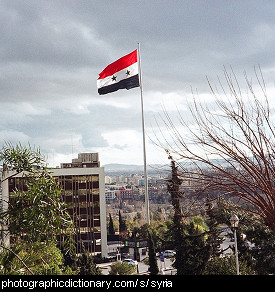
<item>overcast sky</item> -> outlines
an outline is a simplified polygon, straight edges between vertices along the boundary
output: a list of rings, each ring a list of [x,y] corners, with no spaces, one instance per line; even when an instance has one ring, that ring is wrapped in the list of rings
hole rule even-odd
[[[167,163],[165,152],[153,145],[154,133],[157,129],[155,122],[165,107],[169,113],[174,114],[176,106],[187,113],[186,102],[193,87],[207,99],[209,92],[206,76],[215,81],[218,76],[222,76],[224,67],[232,66],[236,74],[241,77],[244,71],[252,75],[254,66],[260,65],[267,85],[274,88],[275,54],[275,1],[193,0],[140,0],[136,1],[96,0],[0,0],[0,144],[4,140],[12,142],[40,146],[43,154],[47,155],[50,166],[68,162],[80,152],[99,152],[101,164],[114,163],[143,164],[140,94],[139,88],[124,90],[101,96],[97,92],[96,82],[98,75],[108,64],[129,53],[137,48],[137,42],[141,42],[141,50],[146,131],[147,159],[149,163]]]

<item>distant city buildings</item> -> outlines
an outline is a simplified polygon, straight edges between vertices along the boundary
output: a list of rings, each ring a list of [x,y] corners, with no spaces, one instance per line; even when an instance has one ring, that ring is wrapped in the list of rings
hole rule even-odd
[[[105,176],[105,188],[106,200],[107,204],[111,204],[113,202],[119,202],[123,203],[132,204],[137,201],[144,201],[144,177],[140,174],[130,174],[125,173],[123,174],[112,174]],[[167,178],[164,173],[161,175],[156,173],[151,175],[148,179],[149,189],[149,199],[157,203],[167,202]]]
[[[60,167],[51,169],[52,174],[58,182],[62,191],[62,196],[75,227],[75,239],[77,252],[81,252],[83,245],[88,252],[94,254],[101,253],[103,257],[108,257],[106,218],[107,220],[106,204],[108,204],[108,210],[113,209],[117,210],[121,209],[128,214],[133,213],[134,217],[144,213],[144,178],[141,171],[136,173],[124,171],[122,173],[110,171],[105,177],[104,167],[100,167],[99,157],[98,153],[79,153],[77,158],[68,163],[61,163]],[[167,206],[169,206],[170,195],[167,190],[167,184],[170,173],[169,169],[161,173],[156,172],[149,175],[148,179],[150,204],[155,204],[155,208],[162,212],[162,218],[169,214]],[[4,175],[11,178],[4,180],[2,187],[2,198],[1,202],[3,211],[8,208],[9,194],[15,190],[20,184],[22,174],[15,175],[11,171]],[[193,192],[196,188],[198,183],[202,183],[199,179],[195,180],[193,176],[189,179],[185,179],[180,187],[184,193]]]

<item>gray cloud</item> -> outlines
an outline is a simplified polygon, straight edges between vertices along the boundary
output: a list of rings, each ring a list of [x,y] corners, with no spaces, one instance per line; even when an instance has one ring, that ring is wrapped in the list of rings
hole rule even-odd
[[[214,79],[223,72],[223,66],[232,66],[240,76],[243,71],[253,72],[253,65],[260,64],[267,83],[274,83],[275,51],[275,23],[274,19],[275,3],[271,1],[260,2],[255,0],[231,1],[210,0],[204,1],[161,0],[157,1],[84,1],[62,0],[58,1],[28,0],[1,0],[0,5],[0,137],[13,141],[22,140],[40,145],[45,152],[69,153],[71,144],[77,144],[81,151],[112,150],[104,135],[113,131],[141,131],[139,89],[118,92],[107,96],[98,96],[96,86],[97,75],[109,63],[135,49],[139,41],[141,47],[146,119],[149,125],[161,109],[161,103],[166,103],[170,110],[174,110],[170,103],[190,93],[190,85],[203,93],[209,92],[205,76]],[[114,151],[127,148],[127,143],[114,143],[113,147]]]

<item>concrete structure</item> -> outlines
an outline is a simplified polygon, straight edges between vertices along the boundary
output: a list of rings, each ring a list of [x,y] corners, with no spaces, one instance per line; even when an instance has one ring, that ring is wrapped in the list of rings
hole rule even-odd
[[[116,199],[117,199],[116,191],[114,190],[110,190],[106,189],[105,192],[106,202],[110,202]]]
[[[99,157],[98,153],[79,153],[78,156],[78,158],[72,159],[72,162],[70,163],[61,163],[61,168],[83,168],[100,167]]]
[[[1,201],[2,199],[1,208],[2,206],[2,211],[6,211],[8,209],[9,197],[9,179],[6,178],[10,175],[8,171],[3,167],[2,174],[1,188],[2,194]],[[10,236],[8,231],[8,227],[5,222],[5,219],[2,223],[1,221],[1,244],[5,245],[4,246],[9,248],[10,246]]]
[[[97,253],[101,253],[103,257],[107,257],[107,238],[106,215],[105,187],[104,176],[104,168],[100,167],[93,167],[91,168],[68,168],[52,169],[52,175],[58,178],[58,180],[62,189],[63,197],[68,206],[68,211],[73,220],[76,230],[76,237],[77,251],[81,252],[81,244],[83,243],[86,249],[93,254]]]
[[[67,204],[69,213],[74,223],[76,234],[75,239],[77,252],[81,252],[82,243],[88,251],[93,254],[101,253],[103,257],[107,257],[108,253],[107,246],[106,208],[105,193],[105,189],[104,168],[99,167],[98,153],[80,153],[77,160],[73,160],[72,163],[62,163],[60,168],[50,169],[51,173],[56,178],[60,185],[63,199]],[[15,175],[11,171],[3,172],[2,194],[3,202],[3,211],[7,208],[8,204],[9,194],[17,186],[22,174]],[[6,244],[9,245],[9,236],[6,235]]]

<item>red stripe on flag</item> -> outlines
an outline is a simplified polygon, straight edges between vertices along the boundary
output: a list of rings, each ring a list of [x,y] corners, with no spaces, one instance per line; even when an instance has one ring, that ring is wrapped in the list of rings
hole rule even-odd
[[[137,50],[136,50],[124,56],[109,65],[99,74],[99,78],[97,79],[103,79],[109,76],[111,76],[115,73],[124,69],[137,62]]]

